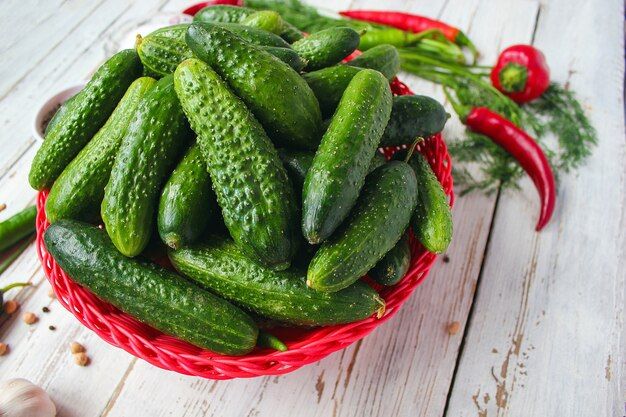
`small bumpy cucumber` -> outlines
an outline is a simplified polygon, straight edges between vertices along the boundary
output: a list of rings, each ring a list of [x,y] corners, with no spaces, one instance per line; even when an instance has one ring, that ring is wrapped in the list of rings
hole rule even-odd
[[[360,55],[347,63],[346,65],[364,68],[376,69],[382,73],[389,80],[393,79],[400,70],[400,59],[397,49],[391,45],[383,44],[370,49],[364,52]]]
[[[254,348],[259,330],[250,317],[240,309],[172,272],[150,263],[127,258],[118,252],[104,231],[88,224],[70,220],[62,220],[48,227],[43,238],[47,249],[59,265],[73,280],[87,288],[100,298],[156,329],[200,347],[219,353],[233,355],[243,355]]]
[[[35,206],[30,206],[12,216],[4,221],[0,222],[0,252],[4,251],[23,238],[27,236],[35,231],[35,219],[37,214],[37,210]]]
[[[416,138],[421,137],[426,138],[442,131],[449,116],[442,105],[438,101],[426,96],[418,95],[406,95],[394,97],[391,115],[389,121],[381,139],[381,146],[395,146],[412,144]]]
[[[158,29],[145,37],[137,36],[135,47],[144,66],[148,72],[157,76],[164,76],[173,73],[179,63],[186,59],[193,57],[193,53],[184,40],[189,24],[180,24]],[[290,64],[294,62],[296,53],[290,49],[289,45],[279,37],[262,30],[236,24],[222,24],[222,26],[248,42],[261,46],[269,52],[283,60],[288,59]],[[289,50],[292,54],[287,54],[284,50]]]
[[[317,98],[319,103],[321,112],[324,117],[330,117],[334,113],[345,90],[352,79],[360,70],[359,68],[343,65],[339,65],[303,74],[303,77]]]
[[[240,23],[253,14],[257,13],[257,10],[245,7],[239,7],[228,5],[216,5],[214,6],[209,6],[202,9],[194,16],[194,22],[209,22]],[[302,32],[289,23],[283,20],[283,28],[280,34],[283,39],[290,43],[297,41],[303,38]],[[253,22],[251,24],[257,24],[259,23]]]
[[[331,66],[338,63],[353,52],[357,48],[360,39],[359,35],[355,30],[344,27],[330,28],[316,32],[307,37],[295,42],[292,46],[297,53],[307,61],[306,69],[309,71]]]
[[[411,254],[408,235],[405,233],[398,243],[367,273],[373,280],[382,285],[389,286],[394,285],[400,281],[405,275],[410,265],[411,258]]]
[[[279,35],[283,29],[284,23],[281,17],[277,12],[266,10],[254,13],[244,18],[240,23],[245,26],[254,27],[272,33]]]
[[[191,139],[191,132],[175,92],[171,74],[159,80],[143,99],[123,139],[113,165],[110,178],[106,188],[101,210],[102,217],[108,233],[116,247],[126,256],[136,256],[145,248],[151,236],[161,188]]]
[[[55,182],[52,187],[47,199],[45,208],[48,221],[53,223],[62,218],[68,218],[80,220],[91,220],[99,215],[100,207],[104,194],[104,189],[109,179],[114,160],[122,140],[139,105],[148,91],[153,87],[155,80],[148,77],[141,77],[132,83],[112,114],[105,124],[92,139],[69,164]]]
[[[321,116],[317,100],[305,81],[289,66],[270,54],[243,41],[228,31],[216,25],[206,23],[201,25],[192,24],[187,33],[186,39],[194,54],[207,63],[220,75],[243,101],[261,123],[270,137],[279,144],[300,149],[316,149],[320,138]]]
[[[416,237],[429,252],[442,253],[448,248],[452,238],[453,229],[452,216],[447,197],[440,183],[425,158],[420,153],[414,153],[409,160],[409,164],[415,172],[417,179],[419,192],[416,208],[411,223]],[[394,154],[394,159],[399,158],[404,159],[407,151],[401,151]]]
[[[199,146],[195,143],[187,152],[170,177],[165,186],[161,195],[158,211],[157,224],[160,237],[169,247],[176,249],[190,244],[198,240],[207,230],[210,224],[219,221],[219,213],[215,195],[213,191],[209,174]]]
[[[223,80],[206,64],[196,59],[189,59],[180,64],[175,72],[175,86],[185,112],[195,132],[209,171],[225,223],[232,237],[250,257],[276,270],[287,268],[298,247],[297,208],[294,193],[285,170],[275,149],[262,127],[239,98],[234,95]]]
[[[344,94],[316,153],[311,167],[306,176],[303,192],[302,230],[305,238],[312,244],[317,244],[328,238],[346,217],[356,201],[360,190],[365,180],[369,165],[375,153],[391,110],[392,95],[386,79],[377,71],[367,69],[359,72],[351,81]]]
[[[80,151],[107,120],[131,83],[137,78],[141,76],[142,66],[137,53],[133,50],[123,50],[113,56],[102,65],[83,89],[66,104],[67,108],[62,110],[62,117],[56,120],[53,126],[47,133],[44,141],[34,158],[29,175],[29,183],[34,189],[41,190],[45,188],[49,188],[56,179],[70,162]]]
[[[338,291],[350,285],[370,270],[398,241],[406,229],[416,205],[417,195],[417,182],[413,171],[405,162],[393,161],[378,168],[368,176],[358,201],[349,217],[335,234],[319,248],[309,266],[307,276],[307,284],[314,289],[330,292]]]
[[[297,72],[301,71],[306,67],[306,62],[297,52],[290,48],[279,47],[263,46],[262,49],[281,60],[292,68]]]
[[[297,325],[319,326],[352,322],[366,318],[377,312],[381,314],[384,310],[384,302],[373,289],[361,281],[339,292],[325,293],[307,288],[305,272],[292,269],[285,271],[276,272],[257,264],[245,257],[231,240],[216,236],[211,236],[206,244],[169,252],[170,259],[177,270],[213,292],[245,308],[269,318]]]

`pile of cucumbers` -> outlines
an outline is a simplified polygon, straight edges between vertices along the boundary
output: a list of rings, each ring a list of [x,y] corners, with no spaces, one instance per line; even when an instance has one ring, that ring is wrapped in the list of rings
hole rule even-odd
[[[101,66],[81,92],[64,104],[47,127],[45,139],[34,159],[28,180],[36,190],[49,190],[45,210],[51,224],[44,235],[46,248],[68,275],[102,299],[160,331],[220,354],[243,355],[258,344],[283,349],[281,342],[258,329],[261,322],[295,326],[325,326],[357,321],[384,312],[384,300],[361,277],[367,274],[381,285],[394,285],[405,275],[410,263],[409,228],[428,251],[444,252],[451,240],[452,224],[447,198],[426,160],[412,148],[415,142],[442,131],[448,116],[438,101],[420,95],[393,97],[388,83],[399,70],[398,52],[388,44],[373,48],[346,64],[340,63],[358,47],[360,34],[349,28],[331,28],[306,37],[274,12],[215,5],[199,12],[193,23],[162,28],[137,40],[136,49],[119,51]],[[378,149],[390,145],[409,149],[388,162]],[[153,255],[166,245],[171,269]]]

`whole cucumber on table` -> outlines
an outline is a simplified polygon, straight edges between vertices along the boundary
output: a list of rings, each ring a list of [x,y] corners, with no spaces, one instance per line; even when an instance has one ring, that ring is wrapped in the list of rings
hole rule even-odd
[[[200,238],[207,230],[210,224],[220,221],[218,207],[205,161],[198,144],[194,144],[189,149],[171,175],[162,192],[159,204],[157,220],[158,231],[162,241],[172,248],[176,249],[191,244]]]
[[[210,22],[241,23],[254,14],[257,13],[257,10],[245,7],[239,7],[228,5],[216,5],[214,6],[208,6],[200,10],[194,17],[194,22]],[[297,41],[303,38],[302,32],[289,23],[283,20],[283,27],[280,34],[283,39],[290,43]],[[248,23],[254,25],[259,24],[254,21]]]
[[[373,70],[366,69],[359,72],[351,81],[343,95],[338,107],[315,155],[311,167],[307,173],[303,189],[302,231],[306,239],[313,244],[320,243],[330,236],[346,217],[355,203],[365,180],[369,166],[378,146],[384,127],[387,123],[391,110],[392,97],[388,82],[381,73]]]
[[[449,116],[442,105],[436,99],[421,95],[404,95],[394,97],[393,102],[391,116],[381,139],[381,146],[392,146],[409,145],[413,143],[417,137],[427,138],[442,131]]]
[[[411,259],[411,251],[407,234],[405,233],[395,246],[368,272],[368,275],[376,282],[382,285],[389,286],[394,285],[400,281],[406,274],[409,268]]]
[[[319,292],[307,287],[305,272],[293,269],[277,272],[261,266],[244,256],[231,239],[211,235],[205,244],[169,252],[170,259],[177,270],[213,292],[247,309],[269,318],[296,325],[318,326],[354,322],[368,317],[377,312],[382,313],[384,309],[384,302],[374,290],[365,283],[359,282],[341,291],[330,293]]]
[[[109,181],[106,186],[101,212],[107,232],[120,252],[129,257],[138,255],[147,245],[152,233],[161,188],[187,146],[191,138],[191,132],[173,86],[173,77],[169,75],[159,80],[143,99],[123,139],[113,165]]]
[[[242,355],[252,350],[257,340],[258,328],[250,317],[240,309],[174,273],[149,262],[128,258],[118,252],[104,231],[94,226],[71,220],[62,220],[48,227],[44,235],[44,241],[48,251],[59,265],[74,281],[90,290],[98,297],[156,329],[200,347],[218,353],[230,355]]]
[[[416,208],[411,220],[411,224],[416,237],[428,251],[435,253],[443,253],[448,247],[451,241],[453,230],[452,215],[447,196],[426,159],[420,154],[416,152],[411,157],[408,162],[416,174],[419,191]],[[395,153],[393,159],[404,159],[406,155],[406,150]]]
[[[9,248],[23,238],[27,236],[35,231],[35,219],[37,214],[37,210],[35,206],[30,206],[26,208],[0,223],[0,252],[1,252]]]
[[[277,152],[260,124],[241,101],[210,66],[198,59],[189,59],[180,64],[175,72],[175,87],[185,112],[194,130],[209,171],[226,226],[234,239],[251,258],[276,270],[288,268],[297,249],[299,240],[298,225],[298,210],[294,192]]]
[[[366,68],[375,69],[381,72],[388,80],[392,80],[400,70],[400,60],[398,52],[396,48],[390,45],[383,44],[369,49],[344,65],[353,66],[361,68]]]
[[[148,77],[140,77],[132,83],[105,124],[62,172],[53,185],[46,201],[45,209],[48,222],[53,223],[62,218],[68,218],[80,220],[90,220],[99,215],[101,202],[104,196],[104,189],[109,179],[114,160],[123,138],[141,102],[149,90],[153,87],[155,80]]]
[[[360,38],[359,33],[350,28],[344,27],[330,28],[316,32],[294,43],[292,47],[299,55],[307,61],[306,70],[309,71],[331,66],[338,63],[353,52],[357,48]]]
[[[55,119],[52,127],[47,133],[44,141],[34,157],[29,174],[29,183],[34,189],[41,190],[50,187],[64,169],[104,124],[113,111],[131,83],[141,75],[143,68],[136,52],[130,49],[119,52],[106,61],[96,72],[80,93],[65,103],[66,109],[60,109],[62,118]]]
[[[187,32],[186,41],[196,56],[211,66],[228,84],[235,94],[239,96],[263,126],[272,140],[281,145],[302,149],[316,149],[320,139],[321,116],[318,102],[305,81],[289,66],[275,57],[257,47],[247,43],[240,38],[219,26],[207,23],[198,24],[193,23]]]
[[[329,240],[323,243],[310,263],[307,274],[307,284],[314,289],[321,291],[332,292],[345,288],[356,281],[373,267],[396,245],[407,227],[417,202],[417,182],[414,171],[404,162],[392,161],[378,168],[368,176],[360,196],[350,215],[338,231],[333,234]]]

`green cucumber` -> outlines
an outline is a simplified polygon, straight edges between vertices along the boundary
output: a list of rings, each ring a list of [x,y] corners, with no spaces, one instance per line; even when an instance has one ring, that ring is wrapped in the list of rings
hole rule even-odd
[[[27,236],[35,231],[35,219],[37,214],[37,210],[35,206],[30,206],[26,208],[0,223],[0,252],[1,252],[9,248],[23,238]]]
[[[415,236],[428,251],[435,253],[443,253],[448,247],[452,239],[453,229],[452,215],[446,194],[426,159],[420,153],[414,153],[408,162],[415,172],[417,178],[419,191],[417,206],[411,221]],[[395,153],[393,159],[404,159],[406,155],[406,150]]]
[[[345,90],[352,79],[360,70],[359,68],[343,65],[338,65],[307,73],[302,75],[318,100],[322,114],[325,118],[333,115]]]
[[[141,76],[142,66],[136,51],[130,49],[121,51],[114,55],[99,68],[84,88],[66,104],[67,108],[62,110],[62,118],[54,121],[53,127],[47,133],[44,141],[34,157],[29,174],[29,183],[34,189],[41,190],[50,187],[63,170],[105,123],[131,83],[137,78]]]
[[[209,174],[199,146],[195,143],[189,149],[169,178],[162,192],[159,204],[157,220],[158,231],[161,238],[169,247],[176,249],[190,244],[198,240],[207,230],[210,224],[219,219],[219,213],[215,195],[213,191]]]
[[[138,255],[150,241],[161,188],[191,139],[191,132],[175,92],[171,74],[159,80],[143,99],[123,139],[113,165],[109,181],[106,186],[101,212],[106,229],[113,242],[120,252],[129,257]]]
[[[391,111],[392,96],[387,80],[377,71],[367,69],[359,72],[351,81],[345,91],[337,109],[316,153],[311,167],[307,174],[303,189],[303,201],[302,230],[305,238],[312,244],[317,244],[328,238],[346,217],[355,203],[365,180],[369,165],[375,153]]]
[[[418,95],[404,95],[394,97],[391,115],[388,123],[381,139],[381,146],[391,146],[410,145],[419,137],[426,138],[442,131],[449,116],[442,105],[436,100],[426,96]]]
[[[185,36],[190,24],[181,24],[158,29],[145,37],[137,36],[135,47],[144,66],[149,72],[158,76],[164,76],[173,73],[179,63],[186,59],[193,57],[193,53],[185,41]],[[236,24],[222,24],[222,26],[248,42],[261,46],[266,50],[291,65],[305,65],[302,63],[296,63],[295,51],[291,51],[290,46],[279,37],[262,30]],[[289,54],[283,50],[288,50],[292,53]]]
[[[281,60],[292,68],[297,72],[301,71],[306,67],[306,62],[297,52],[290,48],[278,47],[265,46],[260,48]]]
[[[243,41],[228,31],[216,25],[205,23],[200,25],[193,23],[187,33],[186,40],[196,56],[211,66],[228,84],[234,93],[238,95],[261,123],[270,137],[279,144],[304,149],[315,149],[319,143],[320,135],[321,117],[318,103],[313,93],[304,80],[289,66],[270,54]]]
[[[407,233],[405,233],[395,246],[368,272],[368,276],[381,285],[388,286],[394,285],[400,281],[406,274],[409,268],[411,259],[411,252]]]
[[[257,13],[257,10],[245,7],[240,7],[228,5],[217,5],[213,6],[208,6],[200,10],[194,17],[194,22],[210,22],[214,23],[218,22],[231,23],[240,23],[253,14]],[[291,24],[283,20],[283,28],[281,33],[281,37],[290,43],[297,41],[303,38],[303,33]]]
[[[375,313],[384,311],[384,302],[372,288],[361,282],[335,293],[324,293],[307,288],[305,272],[293,269],[277,272],[261,266],[248,259],[231,240],[211,235],[206,244],[169,252],[170,259],[177,270],[211,291],[243,307],[268,318],[296,325],[318,326],[354,322],[368,317]]]
[[[391,45],[383,44],[369,49],[345,64],[346,65],[357,67],[374,69],[380,71],[388,80],[392,80],[396,76],[400,69],[400,61],[397,49]]]
[[[250,257],[274,269],[286,269],[297,250],[299,239],[297,227],[298,211],[295,196],[285,170],[275,149],[262,127],[239,98],[232,93],[224,81],[205,63],[196,59],[189,59],[180,64],[175,72],[175,88],[192,127],[198,136],[198,141],[209,171],[226,226],[234,239]]]
[[[104,196],[104,189],[109,179],[114,160],[122,140],[139,105],[149,90],[153,87],[155,80],[148,77],[141,77],[132,83],[105,124],[64,170],[54,183],[46,201],[45,211],[47,219],[51,224],[62,218],[68,218],[80,220],[91,220],[100,214],[100,206]]]
[[[303,58],[308,61],[306,68],[309,71],[327,67],[334,65],[338,63],[353,52],[357,48],[360,38],[359,33],[350,28],[344,27],[330,28],[316,32],[292,44],[293,49]]]
[[[62,220],[48,227],[43,239],[48,251],[59,265],[74,281],[88,289],[101,299],[109,303],[138,320],[162,332],[214,352],[229,355],[242,355],[252,350],[256,344],[258,328],[251,318],[240,309],[172,272],[149,262],[128,258],[118,252],[104,231],[94,226],[71,220]]]
[[[254,27],[272,33],[279,35],[283,29],[284,23],[279,13],[273,11],[263,10],[252,14],[244,18],[240,23],[245,26]]]
[[[370,270],[398,242],[408,225],[417,202],[417,181],[413,171],[405,162],[393,161],[378,168],[368,176],[358,201],[348,218],[334,235],[320,247],[309,265],[307,276],[307,284],[314,289],[329,292],[338,291],[350,285]]]

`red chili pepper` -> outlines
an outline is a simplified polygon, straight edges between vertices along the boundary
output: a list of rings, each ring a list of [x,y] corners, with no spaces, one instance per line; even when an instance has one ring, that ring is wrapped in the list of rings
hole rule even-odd
[[[485,107],[472,108],[465,118],[465,124],[472,130],[488,137],[514,157],[533,181],[538,191],[541,201],[540,216],[535,228],[538,232],[548,223],[553,213],[556,199],[556,193],[554,177],[551,167],[542,149],[530,135],[507,119]]]
[[[491,73],[492,85],[518,103],[523,103],[528,102],[537,98],[543,94],[549,86],[550,82],[550,72],[544,54],[539,50],[529,45],[514,45],[507,48],[499,55],[498,60]]]
[[[195,4],[182,11],[184,13],[193,16],[204,7],[215,5],[225,5],[242,6],[242,0],[210,0]]]
[[[399,29],[416,33],[434,29],[439,31],[449,40],[461,46],[467,46],[475,56],[477,51],[474,45],[464,33],[457,28],[440,21],[422,16],[407,13],[390,11],[360,10],[347,10],[338,12],[343,16],[359,20],[391,26]]]

